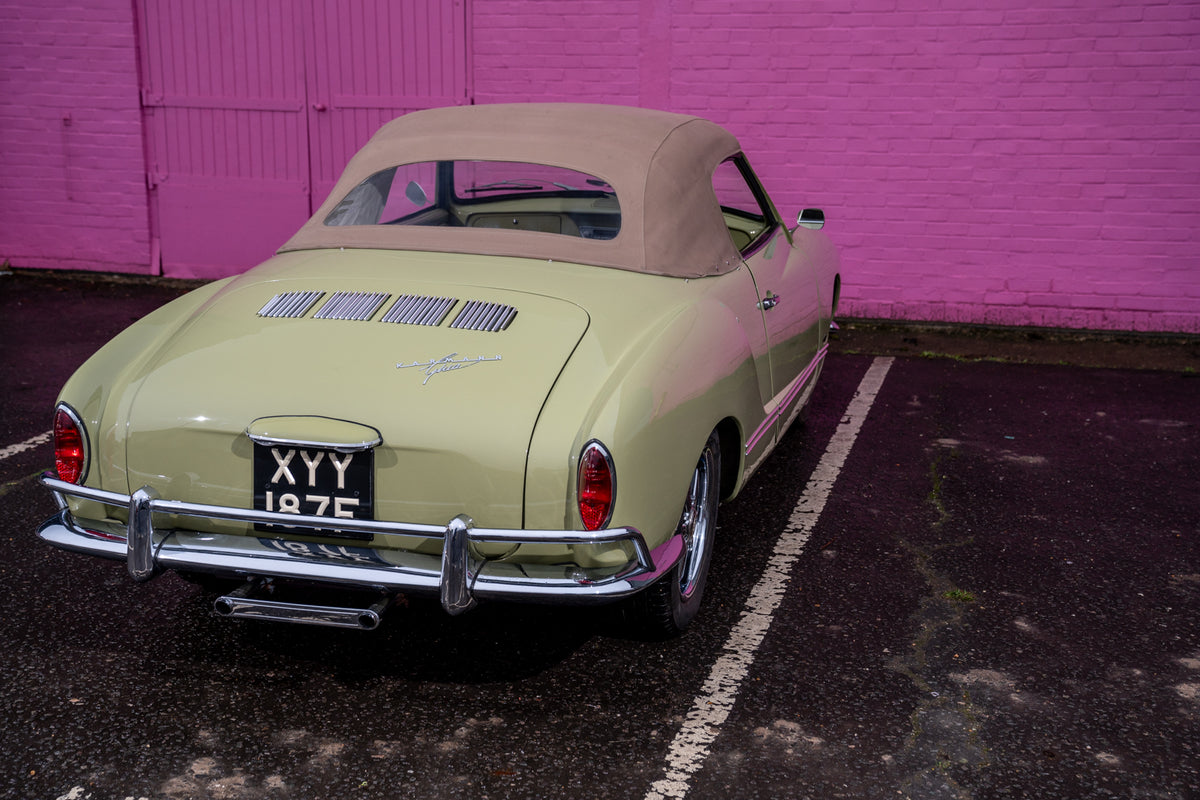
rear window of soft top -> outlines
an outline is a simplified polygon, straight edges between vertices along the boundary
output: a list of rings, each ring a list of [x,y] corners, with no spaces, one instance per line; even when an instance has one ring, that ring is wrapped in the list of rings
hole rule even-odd
[[[325,226],[368,225],[405,225],[505,229],[573,236],[587,239],[612,240],[619,234],[621,223],[620,205],[612,187],[602,178],[564,167],[513,161],[456,160],[404,164],[377,172],[352,189],[324,219]]]

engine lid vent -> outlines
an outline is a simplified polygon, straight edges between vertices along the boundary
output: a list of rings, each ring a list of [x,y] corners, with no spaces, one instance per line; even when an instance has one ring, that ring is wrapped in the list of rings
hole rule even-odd
[[[314,316],[314,319],[325,319],[359,321],[369,320],[391,295],[387,293],[377,292],[336,292]]]
[[[400,295],[380,321],[404,324],[435,326],[440,325],[452,307],[458,302],[456,298],[434,297],[411,295]]]
[[[298,318],[304,316],[319,299],[324,295],[324,291],[293,291],[278,294],[259,310],[258,316],[276,318]]]
[[[517,314],[517,310],[509,305],[479,301],[469,301],[451,324],[450,328],[480,331],[499,332],[508,328]]]

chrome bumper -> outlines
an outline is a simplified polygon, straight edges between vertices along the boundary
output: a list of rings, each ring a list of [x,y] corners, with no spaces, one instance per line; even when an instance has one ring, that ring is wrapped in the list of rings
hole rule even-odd
[[[475,527],[468,516],[458,515],[443,527],[386,521],[337,519],[338,530],[415,537],[442,541],[442,556],[417,556],[428,564],[366,563],[315,558],[310,555],[271,550],[251,537],[212,535],[154,527],[154,514],[255,523],[278,524],[315,531],[330,528],[330,517],[307,516],[187,503],[159,498],[153,489],[145,486],[129,496],[63,482],[47,474],[41,480],[54,494],[61,510],[38,529],[39,538],[65,550],[125,561],[131,578],[142,582],[167,569],[249,577],[294,579],[385,592],[402,592],[437,595],[447,613],[458,614],[471,609],[479,598],[578,604],[610,601],[637,592],[671,569],[682,555],[682,542],[676,535],[651,553],[640,530],[628,527],[592,531],[491,529]],[[582,570],[569,577],[561,566],[536,570],[479,558],[470,553],[472,543],[595,545],[629,543],[635,555],[625,567],[595,580]],[[125,536],[88,529],[73,518],[65,501],[68,496],[129,509]]]

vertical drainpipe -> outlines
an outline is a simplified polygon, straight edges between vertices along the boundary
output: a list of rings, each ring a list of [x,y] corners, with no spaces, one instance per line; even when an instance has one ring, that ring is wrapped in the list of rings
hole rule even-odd
[[[473,0],[456,0],[456,5],[461,4],[463,19],[463,43],[464,51],[463,66],[465,73],[463,77],[463,84],[465,96],[463,100],[463,105],[474,105],[474,91],[473,26]]]
[[[141,133],[143,149],[146,191],[146,224],[150,244],[149,261],[149,274],[159,276],[163,274],[160,233],[157,203],[157,189],[160,179],[155,161],[150,128],[154,106],[150,100],[151,94],[148,82],[148,71],[145,61],[148,50],[147,35],[140,11],[141,4],[134,1],[132,17],[134,28],[134,61],[138,77],[139,101],[141,112]]]

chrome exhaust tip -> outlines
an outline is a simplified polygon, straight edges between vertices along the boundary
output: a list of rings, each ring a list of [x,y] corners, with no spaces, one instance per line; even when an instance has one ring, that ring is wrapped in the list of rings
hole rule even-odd
[[[382,623],[382,615],[392,603],[393,597],[386,594],[368,608],[359,608],[288,602],[258,598],[252,596],[261,583],[256,581],[251,581],[226,595],[216,598],[213,608],[217,615],[228,618],[255,619],[373,631]]]

